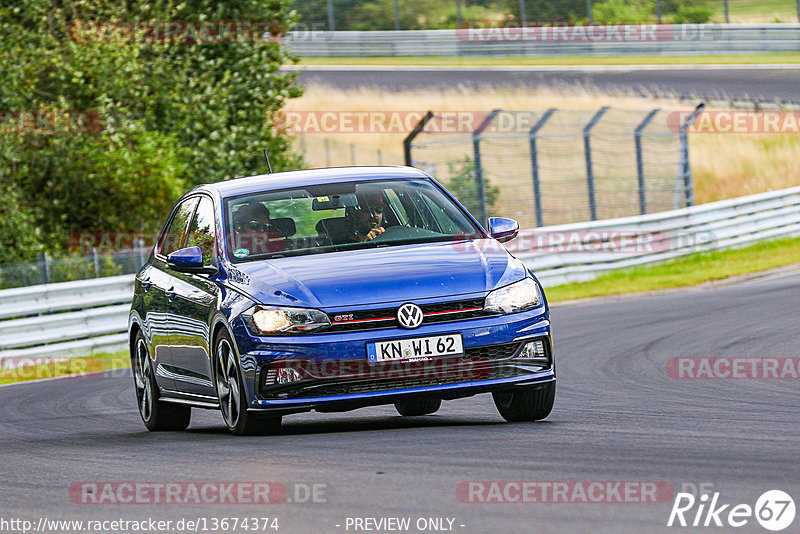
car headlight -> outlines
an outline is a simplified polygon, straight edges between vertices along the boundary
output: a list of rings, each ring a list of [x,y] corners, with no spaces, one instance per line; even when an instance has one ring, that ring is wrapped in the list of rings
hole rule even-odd
[[[526,278],[504,287],[495,290],[489,293],[485,300],[484,310],[499,313],[511,313],[540,306],[542,302],[542,296],[537,283],[531,278]]]
[[[326,314],[319,310],[313,309],[278,307],[254,306],[242,314],[245,323],[253,334],[258,335],[301,333],[308,332],[330,326],[330,321]]]

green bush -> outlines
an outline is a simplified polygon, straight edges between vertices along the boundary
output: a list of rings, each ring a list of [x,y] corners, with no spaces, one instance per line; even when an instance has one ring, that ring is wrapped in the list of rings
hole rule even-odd
[[[653,10],[652,3],[630,2],[623,0],[608,0],[593,5],[593,20],[596,22],[621,23],[629,22],[632,23],[641,23],[652,18]]]
[[[34,218],[26,206],[18,189],[13,184],[0,182],[0,223],[0,263],[27,261],[35,258],[38,253],[44,249],[34,222]],[[3,181],[7,178],[0,177]]]
[[[26,259],[41,248],[56,255],[65,251],[68,236],[74,232],[149,232],[159,228],[171,204],[190,186],[264,172],[263,149],[268,149],[274,170],[298,169],[301,160],[290,151],[289,137],[273,130],[272,119],[288,99],[300,95],[295,73],[280,71],[282,65],[296,60],[278,39],[248,39],[243,42],[212,44],[196,42],[104,42],[80,30],[86,20],[96,24],[112,21],[271,21],[277,35],[297,18],[288,0],[245,0],[223,3],[212,0],[187,0],[180,2],[108,2],[104,0],[0,0],[0,114],[0,176],[4,189],[16,190],[16,205],[0,207],[1,224],[19,230],[1,238],[0,262]],[[24,112],[96,117],[91,128],[76,124],[62,132],[49,133],[15,128],[14,113]]]
[[[463,160],[448,163],[448,173],[450,177],[447,183],[447,188],[472,215],[484,225],[487,221],[480,221],[481,213],[474,161],[466,155]],[[500,192],[499,187],[491,186],[488,179],[484,176],[484,184],[486,205],[489,216],[494,215],[494,207]]]
[[[714,12],[709,7],[702,5],[693,5],[691,6],[680,6],[672,16],[672,22],[676,24],[701,24],[709,22]]]

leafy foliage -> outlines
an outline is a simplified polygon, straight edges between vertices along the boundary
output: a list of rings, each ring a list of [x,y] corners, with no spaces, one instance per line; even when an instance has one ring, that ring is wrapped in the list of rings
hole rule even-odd
[[[75,231],[146,232],[159,228],[168,209],[188,186],[264,172],[262,149],[268,149],[274,169],[283,170],[299,167],[299,158],[290,152],[289,138],[272,130],[272,119],[287,99],[301,94],[293,73],[279,72],[280,66],[293,60],[278,39],[253,38],[211,43],[190,39],[126,42],[109,33],[101,34],[93,29],[128,22],[235,21],[268,24],[275,38],[296,19],[289,0],[244,0],[230,4],[206,0],[188,0],[178,3],[165,0],[124,1],[92,0],[0,0],[0,110],[4,120],[0,121],[0,177],[5,188],[13,188],[21,205],[16,218],[39,229],[27,235],[51,253],[65,249],[68,234]],[[46,117],[73,117],[66,129],[47,134],[17,120],[20,112]],[[26,257],[37,247],[16,245],[0,248],[0,263]]]
[[[481,215],[481,209],[476,178],[475,162],[466,155],[462,161],[448,163],[448,173],[450,177],[447,183],[447,188],[471,214],[483,224],[487,221],[480,221]],[[484,176],[485,201],[489,216],[493,215],[494,207],[500,192],[499,187],[490,185],[489,180]]]

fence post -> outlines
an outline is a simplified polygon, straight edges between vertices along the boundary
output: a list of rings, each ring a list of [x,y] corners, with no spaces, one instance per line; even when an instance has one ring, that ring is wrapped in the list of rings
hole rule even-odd
[[[525,27],[527,23],[526,14],[526,9],[525,0],[519,0],[520,10],[520,23],[521,27]]]
[[[540,180],[539,173],[537,143],[536,142],[538,133],[540,130],[557,110],[557,108],[550,108],[544,114],[529,131],[529,139],[531,159],[534,196],[534,203],[536,218],[536,223],[537,227],[543,226],[543,217],[541,205]]]
[[[473,132],[472,136],[474,157],[475,175],[477,194],[481,217],[480,222],[483,226],[488,224],[488,212],[485,193],[486,191],[481,159],[480,144],[480,136],[485,130],[501,110],[496,109],[491,112]]]
[[[141,239],[137,239],[135,243],[135,251],[136,263],[137,263],[135,267],[137,271],[142,268],[145,262],[144,251],[144,241]]]
[[[657,23],[660,24],[662,23],[661,0],[656,0],[656,7]]]
[[[334,31],[335,29],[334,11],[333,6],[333,0],[327,0],[328,21],[329,31]]]
[[[46,284],[50,282],[50,278],[49,257],[46,252],[39,253],[39,266],[41,282],[42,284]]]
[[[634,133],[637,164],[637,170],[638,186],[640,215],[646,214],[646,195],[644,169],[642,145],[641,137],[644,130],[660,110],[657,107],[649,112],[645,118],[637,127]]]
[[[96,278],[100,277],[100,270],[98,253],[96,247],[92,247],[90,253],[95,273]]]
[[[395,30],[399,30],[401,29],[400,24],[399,9],[398,0],[393,0],[394,22]]]
[[[680,132],[681,154],[680,153],[679,184],[681,181],[684,191],[686,207],[694,205],[693,185],[689,156],[688,135],[688,130],[705,107],[705,103],[700,103],[694,111],[680,127]]]
[[[591,141],[590,143],[591,130],[602,117],[610,108],[606,106],[599,109],[583,129],[584,145],[587,179],[588,196],[591,221],[597,220],[597,210],[595,194],[593,167],[591,152]]]
[[[593,24],[593,13],[592,0],[586,0],[586,6],[588,22],[589,24]]]
[[[404,157],[406,166],[412,166],[412,155],[411,150],[413,141],[423,130],[425,126],[434,116],[433,112],[428,111],[414,127],[410,133],[406,137],[403,142],[404,148]]]
[[[730,22],[729,17],[729,9],[728,0],[723,0],[724,6],[724,12],[725,22],[728,23]]]

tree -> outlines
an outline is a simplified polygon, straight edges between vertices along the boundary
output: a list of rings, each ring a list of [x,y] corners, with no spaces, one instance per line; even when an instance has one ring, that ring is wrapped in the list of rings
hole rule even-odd
[[[262,149],[268,149],[274,170],[298,168],[300,159],[290,151],[290,138],[273,130],[272,119],[288,99],[301,94],[293,73],[280,72],[280,65],[294,61],[281,42],[282,33],[296,20],[288,0],[244,0],[230,4],[208,0],[117,2],[94,0],[0,0],[0,113],[4,119],[0,122],[0,177],[13,188],[38,231],[37,236],[49,251],[63,250],[69,234],[76,231],[152,231],[160,227],[170,205],[191,185],[264,172]],[[167,21],[187,30],[199,27],[202,21],[234,21],[242,28],[233,36],[210,42],[192,38],[189,32],[168,38],[128,42],[97,29],[118,30],[127,22],[157,29]],[[34,123],[67,117],[67,127],[46,133]],[[7,251],[0,250],[0,263],[13,256]]]
[[[475,163],[470,157],[466,156],[461,160],[448,163],[448,173],[450,177],[447,184],[448,188],[464,207],[479,220],[481,216],[481,210],[478,187],[476,182]],[[499,187],[491,186],[488,179],[484,176],[484,193],[487,209],[487,213],[491,216],[500,191]],[[487,221],[481,221],[483,225]]]

